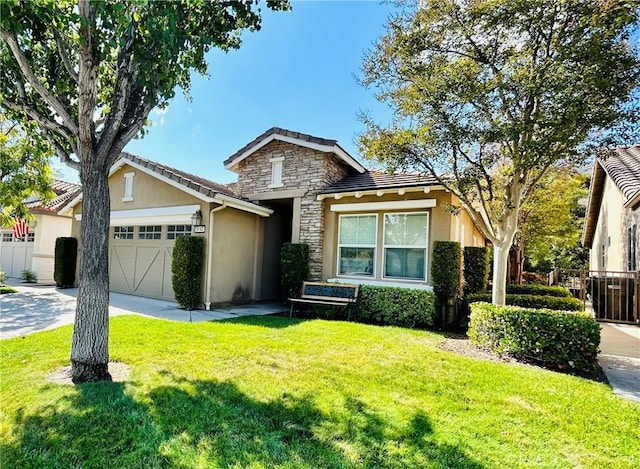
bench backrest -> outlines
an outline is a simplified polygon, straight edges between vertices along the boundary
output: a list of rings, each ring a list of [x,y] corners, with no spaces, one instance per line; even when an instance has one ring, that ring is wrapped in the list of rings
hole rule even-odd
[[[301,298],[308,299],[322,299],[331,298],[337,301],[343,301],[346,303],[356,301],[358,294],[359,285],[334,283],[312,282],[303,282]]]

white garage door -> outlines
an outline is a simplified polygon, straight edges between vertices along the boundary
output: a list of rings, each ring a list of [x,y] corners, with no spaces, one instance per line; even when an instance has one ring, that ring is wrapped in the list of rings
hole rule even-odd
[[[110,252],[110,291],[174,301],[174,297],[171,279],[171,267],[174,239],[167,239],[168,230],[174,226],[145,226],[140,227],[111,227]]]
[[[3,271],[9,277],[13,277],[20,278],[21,274],[23,270],[30,270],[32,267],[32,257],[34,242],[34,237],[33,232],[26,236],[26,240],[14,241],[12,232],[3,232],[0,236],[0,271]]]

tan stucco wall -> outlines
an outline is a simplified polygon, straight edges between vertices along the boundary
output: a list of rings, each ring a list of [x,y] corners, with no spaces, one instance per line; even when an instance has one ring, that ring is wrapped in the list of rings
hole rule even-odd
[[[68,217],[40,214],[36,214],[35,219],[36,223],[34,243],[32,257],[32,270],[37,274],[38,283],[53,283],[55,245],[57,237],[71,237],[72,225],[72,219]]]
[[[243,212],[231,208],[227,208],[213,213],[213,227],[212,254],[211,303],[232,302],[240,302],[258,299],[256,292],[260,292],[256,272],[261,271],[258,267],[261,232],[261,221],[259,216]]]
[[[338,200],[329,198],[324,200],[325,208],[325,227],[323,269],[322,273],[323,279],[331,278],[337,276],[337,256],[338,222],[340,214],[363,214],[374,213],[378,215],[378,240],[382,239],[382,219],[384,213],[395,212],[429,212],[429,223],[427,259],[427,281],[422,283],[430,284],[430,266],[434,240],[451,240],[452,215],[445,209],[445,205],[451,203],[451,194],[442,190],[434,190],[427,194],[421,193],[407,193],[402,196],[395,194],[386,194],[379,197],[375,196],[364,196],[358,199],[354,197],[344,197]],[[436,207],[427,209],[364,211],[336,213],[331,211],[330,206],[348,203],[386,202],[404,200],[418,200],[420,199],[435,199]],[[382,280],[382,272],[383,252],[379,248],[376,252],[376,280]]]
[[[627,227],[640,224],[640,210],[633,211],[623,207],[623,199],[622,195],[610,178],[606,175],[602,195],[602,200],[590,253],[589,269],[594,270],[627,271],[627,258],[629,249],[627,235]],[[602,249],[604,245],[605,262],[602,266]],[[638,226],[638,233],[640,233],[640,226]],[[640,249],[640,242],[637,247]]]
[[[181,190],[159,180],[143,172],[133,168],[125,164],[125,165],[109,177],[109,182],[111,206],[111,211],[186,205],[201,203],[201,200],[188,194]],[[123,202],[125,180],[124,173],[134,173],[133,182],[133,201]]]

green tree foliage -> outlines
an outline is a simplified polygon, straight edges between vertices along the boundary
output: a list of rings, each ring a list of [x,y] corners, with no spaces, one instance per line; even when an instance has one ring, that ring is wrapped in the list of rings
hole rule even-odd
[[[461,250],[460,243],[449,241],[434,241],[433,252],[433,258],[431,262],[431,277],[435,294],[437,299],[444,303],[453,298],[460,292],[461,276]]]
[[[538,186],[524,203],[520,215],[521,227],[515,241],[523,246],[526,267],[536,270],[556,267],[571,268],[586,268],[588,261],[587,249],[581,247],[581,240],[589,182],[589,176],[560,168],[549,171],[541,180]]]
[[[463,250],[463,268],[464,290],[465,294],[481,292],[485,290],[487,286],[489,274],[489,250],[484,247],[478,247],[466,246]]]
[[[66,288],[73,287],[75,282],[76,265],[78,246],[77,238],[72,237],[60,237],[56,239],[55,248],[54,279],[58,288]]]
[[[8,119],[4,113],[0,111],[0,225],[9,226],[14,223],[14,216],[25,219],[29,217],[28,209],[24,202],[30,198],[36,197],[44,202],[48,201],[56,195],[52,192],[53,174],[49,165],[49,157],[53,154],[47,142],[33,135],[38,130],[33,123],[26,122],[22,124],[14,120]]]
[[[455,195],[454,203],[463,206],[494,246],[493,285],[493,303],[504,304],[507,259],[517,228],[518,216],[523,204],[549,169],[560,162],[576,160],[587,141],[599,145],[620,140],[632,143],[633,137],[623,131],[637,131],[640,111],[637,100],[640,81],[640,57],[629,41],[629,33],[638,20],[638,2],[619,0],[596,2],[589,0],[424,0],[415,8],[407,8],[389,21],[386,33],[364,58],[362,83],[377,90],[377,98],[391,107],[394,117],[390,124],[375,123],[368,115],[362,115],[367,128],[360,140],[363,153],[393,169],[417,169],[430,174]]]
[[[13,120],[37,123],[38,132],[34,137],[43,137],[62,160],[78,170],[83,190],[83,199],[80,241],[82,246],[79,291],[71,354],[72,374],[75,382],[108,379],[108,237],[110,205],[107,181],[109,170],[129,141],[140,134],[152,109],[166,106],[178,87],[188,93],[192,72],[207,73],[206,53],[214,47],[227,51],[240,47],[242,30],[259,30],[261,22],[260,10],[254,0],[228,1],[210,1],[198,0],[162,1],[132,0],[113,2],[85,0],[42,0],[36,1],[2,0],[0,19],[0,105]],[[274,9],[288,9],[288,1],[268,0],[267,7]]]

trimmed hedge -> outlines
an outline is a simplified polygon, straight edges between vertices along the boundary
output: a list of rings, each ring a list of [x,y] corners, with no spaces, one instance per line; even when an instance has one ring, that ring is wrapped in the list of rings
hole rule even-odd
[[[507,285],[506,290],[508,294],[529,295],[564,297],[573,297],[571,293],[567,288],[560,286],[552,286],[532,284],[526,284],[522,285],[510,284],[512,285]]]
[[[509,356],[519,360],[533,362],[556,369],[570,369],[587,372],[594,372],[598,368],[597,357],[600,340],[600,326],[591,316],[581,312],[567,312],[538,309],[529,309],[512,306],[501,307],[487,303],[473,303],[471,307],[471,320],[468,335],[472,343],[479,347],[501,355]]]
[[[172,267],[172,283],[175,299],[181,307],[190,311],[198,307],[201,302],[202,282],[202,274],[204,262],[204,238],[195,236],[181,236],[176,239],[173,252]]]
[[[489,252],[487,248],[483,247],[474,247],[468,246],[463,249],[463,266],[464,289],[465,294],[484,291],[487,287],[489,275]]]
[[[303,281],[308,278],[309,266],[309,248],[307,244],[301,243],[284,243],[281,249],[281,282],[284,300],[300,295]]]
[[[54,280],[58,288],[66,288],[73,287],[75,282],[76,265],[77,257],[77,239],[73,237],[58,237],[55,243],[54,276]]]
[[[431,274],[434,291],[436,297],[444,302],[455,297],[459,292],[460,288],[461,266],[461,252],[460,243],[451,241],[434,241],[433,246],[433,257],[431,267]]]
[[[507,293],[506,296],[506,305],[518,306],[527,308],[546,309],[569,311],[584,311],[584,305],[581,300],[571,297],[539,296],[541,295],[520,295]],[[481,302],[485,302],[490,303],[492,298],[492,293],[477,293],[467,295],[466,299],[468,303]]]
[[[362,285],[359,290],[355,321],[396,326],[418,328],[428,328],[434,326],[435,310],[435,296],[433,292],[425,290],[380,286]]]

